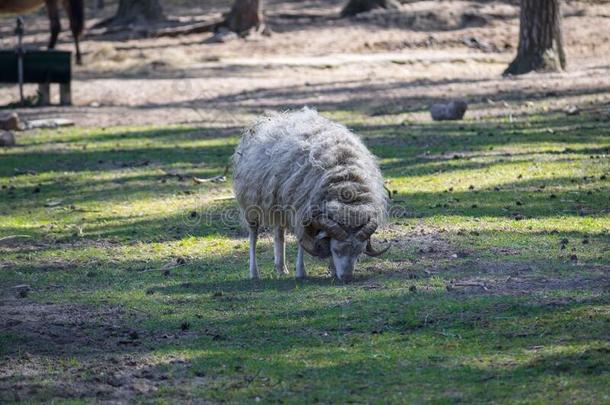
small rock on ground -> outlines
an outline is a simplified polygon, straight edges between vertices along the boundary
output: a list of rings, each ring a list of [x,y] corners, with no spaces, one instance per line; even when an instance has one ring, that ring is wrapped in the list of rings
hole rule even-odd
[[[11,147],[16,145],[15,137],[13,133],[10,131],[0,131],[0,147]]]
[[[19,117],[17,113],[14,112],[9,114],[1,116],[0,119],[0,130],[12,131],[21,130],[21,123]]]
[[[455,100],[447,103],[439,103],[433,104],[430,108],[430,112],[433,120],[437,121],[450,120],[460,120],[463,118],[468,106],[466,102],[461,100]]]

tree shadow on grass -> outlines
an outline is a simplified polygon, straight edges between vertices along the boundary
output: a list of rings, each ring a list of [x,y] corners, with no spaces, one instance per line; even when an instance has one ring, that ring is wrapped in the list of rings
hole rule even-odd
[[[227,165],[235,147],[231,142],[224,145],[218,145],[203,147],[190,146],[173,148],[169,147],[134,147],[103,150],[83,150],[77,151],[69,150],[25,151],[11,154],[3,157],[3,164],[0,170],[0,176],[9,177],[15,175],[15,169],[34,171],[39,173],[61,171],[77,172],[88,171],[100,171],[106,172],[143,166],[162,167],[167,167],[178,164],[185,164],[196,165],[205,164],[218,165],[223,167]]]
[[[599,132],[600,124],[591,124],[584,118],[567,118],[555,115],[511,124],[461,122],[403,126],[388,124],[356,125],[350,126],[357,132],[361,134],[373,149],[380,149],[380,158],[388,157],[389,152],[381,148],[386,145],[394,147],[415,148],[426,147],[430,149],[442,151],[451,147],[462,148],[466,147],[484,150],[489,147],[550,142],[584,143],[605,140],[605,134]],[[186,157],[188,163],[195,163],[190,160],[196,156],[205,157],[228,157],[232,154],[235,141],[227,142],[227,145],[213,145],[186,148],[179,145],[185,142],[201,140],[225,139],[229,136],[239,134],[239,128],[190,127],[186,128],[155,129],[123,132],[114,130],[109,133],[95,133],[80,141],[73,140],[48,142],[48,146],[65,145],[83,146],[78,150],[52,147],[47,151],[18,151],[5,156],[3,167],[27,167],[30,162],[46,163],[57,170],[66,169],[78,170],[78,165],[103,161],[121,160],[126,157],[146,158],[150,156],[149,160],[159,159],[165,164],[175,163]],[[133,144],[137,140],[143,144],[147,141],[169,143],[177,147],[171,148]],[[73,167],[65,167],[57,165],[58,161],[49,161],[49,157],[59,155],[62,161],[74,162]],[[116,141],[116,146],[109,149],[93,150],[98,142],[105,148],[104,142]],[[566,152],[585,153],[584,150],[574,149]],[[583,131],[597,131],[584,137]],[[11,175],[10,170],[5,170],[5,175]],[[548,128],[554,128],[553,132],[549,132]],[[33,144],[40,147],[45,144]],[[91,168],[98,169],[94,164]],[[601,146],[600,151],[606,150]]]

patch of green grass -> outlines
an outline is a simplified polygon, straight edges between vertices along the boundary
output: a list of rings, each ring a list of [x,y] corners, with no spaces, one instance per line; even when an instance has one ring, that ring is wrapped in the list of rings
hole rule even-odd
[[[187,400],[289,402],[573,402],[600,403],[608,401],[610,304],[609,134],[604,124],[582,117],[541,116],[509,122],[470,122],[454,124],[403,124],[388,117],[369,117],[346,111],[333,113],[357,131],[377,156],[393,193],[391,222],[377,236],[393,240],[394,248],[383,258],[361,260],[356,282],[345,286],[326,277],[325,263],[308,260],[310,278],[303,282],[274,275],[271,238],[263,235],[259,252],[263,281],[247,281],[248,243],[238,221],[229,183],[196,184],[189,178],[222,175],[238,138],[238,130],[188,127],[44,130],[20,134],[21,147],[0,150],[0,238],[22,235],[0,242],[0,281],[5,295],[14,294],[10,286],[29,283],[32,289],[25,301],[67,308],[119,308],[113,318],[76,319],[72,328],[84,331],[73,338],[91,342],[63,353],[48,349],[58,337],[29,334],[34,319],[14,324],[0,334],[0,354],[7,360],[0,389],[34,400],[49,398],[111,399],[119,386],[147,401],[171,402]],[[101,369],[112,370],[114,380],[96,379]],[[296,250],[292,239],[287,250],[292,263]],[[84,390],[62,384],[69,377]],[[144,372],[160,376],[151,384]],[[145,380],[148,389],[138,391]]]

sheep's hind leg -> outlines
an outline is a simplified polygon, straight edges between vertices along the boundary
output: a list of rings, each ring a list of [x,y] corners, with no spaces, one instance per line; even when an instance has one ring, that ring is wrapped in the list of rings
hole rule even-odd
[[[258,232],[258,225],[250,225],[249,230],[249,245],[250,267],[250,279],[258,279],[259,277],[257,265],[256,260],[256,247]]]
[[[299,244],[298,247],[296,263],[296,277],[300,279],[302,279],[306,277],[306,273],[304,263],[304,251],[303,247]]]
[[[277,226],[274,230],[274,257],[275,267],[278,275],[284,275],[289,273],[285,263],[285,230],[281,226]]]

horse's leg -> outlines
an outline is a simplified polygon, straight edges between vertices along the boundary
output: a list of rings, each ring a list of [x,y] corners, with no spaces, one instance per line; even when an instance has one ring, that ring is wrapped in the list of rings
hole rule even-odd
[[[82,63],[81,52],[80,50],[79,39],[83,31],[84,23],[84,0],[63,0],[63,5],[69,17],[70,27],[74,40],[76,52],[76,63],[80,66]]]
[[[48,15],[50,22],[50,32],[51,30],[50,38],[48,46],[49,49],[54,49],[57,41],[58,36],[61,30],[61,27],[59,15],[59,9],[58,5],[57,0],[45,0]]]
[[[79,37],[74,28],[72,28],[72,21],[71,24],[71,28],[73,35],[75,45],[76,53],[76,64],[81,65],[82,65],[82,60],[80,48],[79,43]]]

